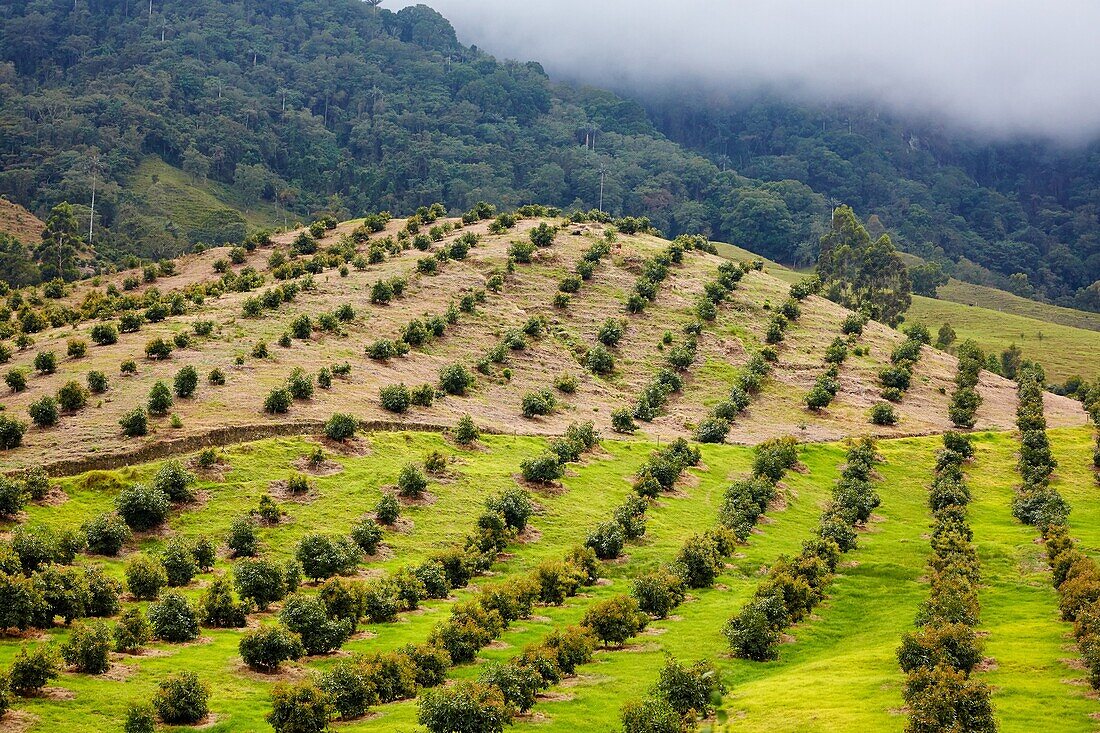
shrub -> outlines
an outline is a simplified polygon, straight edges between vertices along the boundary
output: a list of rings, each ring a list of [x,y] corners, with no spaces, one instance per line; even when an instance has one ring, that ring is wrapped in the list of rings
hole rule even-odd
[[[107,624],[101,621],[90,625],[78,625],[74,627],[68,639],[61,647],[61,655],[65,662],[80,672],[91,674],[103,674],[110,666],[109,655],[111,648],[111,630]]]
[[[92,341],[98,345],[111,345],[117,343],[118,337],[118,332],[114,325],[109,323],[101,323],[93,326],[90,332],[90,337]]]
[[[486,667],[479,677],[479,681],[501,690],[506,704],[521,713],[527,712],[535,703],[537,693],[547,686],[539,672],[531,667],[514,663],[493,663]]]
[[[798,446],[797,441],[789,437],[768,440],[758,445],[755,450],[753,469],[753,476],[765,476],[773,482],[778,482],[783,476],[785,472],[796,465],[798,456]]]
[[[456,363],[444,368],[440,371],[440,386],[443,391],[450,395],[465,395],[474,383],[474,378],[464,366]]]
[[[24,644],[19,650],[12,661],[8,671],[8,680],[11,691],[22,697],[37,693],[52,679],[56,678],[60,671],[60,660],[56,649],[51,645],[43,643],[30,648]]]
[[[148,434],[148,421],[145,409],[141,407],[137,407],[126,413],[119,421],[123,434],[128,437],[140,437]]]
[[[176,396],[180,398],[189,398],[193,396],[198,384],[199,379],[197,371],[193,366],[188,365],[179,370],[174,378],[174,391]]]
[[[57,367],[57,357],[55,352],[51,351],[43,351],[37,353],[33,362],[35,370],[42,374],[51,374],[55,372]]]
[[[161,681],[151,703],[164,723],[189,725],[197,723],[205,718],[208,712],[208,689],[193,672],[178,672],[170,675]]]
[[[893,405],[885,402],[877,403],[871,408],[870,415],[870,422],[875,425],[888,426],[895,425],[898,421],[897,415]]]
[[[349,539],[341,536],[332,537],[314,532],[301,540],[296,551],[296,557],[307,577],[316,580],[328,578],[338,574],[347,574],[357,566],[360,558],[359,548]]]
[[[199,598],[198,613],[200,620],[204,625],[216,628],[240,628],[246,625],[248,606],[246,602],[239,602],[234,599],[229,581],[223,577],[217,577]]]
[[[159,559],[149,557],[143,554],[139,554],[130,559],[125,570],[127,588],[134,597],[140,600],[151,600],[158,597],[162,588],[166,586],[168,581],[167,574]]]
[[[130,704],[127,709],[126,718],[124,726],[124,733],[155,733],[155,714],[152,706],[146,703]]]
[[[968,673],[983,659],[982,646],[974,629],[964,624],[947,623],[945,624],[930,624],[904,635],[897,656],[902,670],[908,673],[920,668],[930,668],[943,664],[962,672]]]
[[[556,406],[557,401],[552,392],[548,390],[541,390],[534,392],[529,392],[524,395],[522,399],[522,412],[524,417],[531,418],[536,416],[547,415],[553,412]]]
[[[561,478],[564,474],[564,469],[555,453],[545,452],[536,457],[525,459],[521,462],[521,472],[525,480],[543,484],[548,484]]]
[[[104,373],[100,371],[90,371],[86,378],[88,389],[92,394],[101,394],[106,392],[109,387],[109,383],[108,379]]]
[[[295,594],[288,598],[279,614],[280,619],[289,631],[296,633],[301,637],[304,651],[309,655],[326,654],[340,647],[351,634],[353,630],[351,622],[345,619],[330,619],[327,615],[325,605],[318,597]]]
[[[480,433],[473,420],[468,414],[465,414],[455,426],[453,435],[456,443],[460,445],[470,445],[480,437]]]
[[[199,635],[199,626],[196,612],[189,602],[178,592],[172,591],[166,593],[158,600],[150,604],[148,614],[154,637],[167,642],[184,642],[196,639]]]
[[[151,389],[147,404],[147,408],[150,415],[162,416],[167,415],[173,404],[173,397],[167,386],[163,382],[158,380]]]
[[[54,397],[47,395],[32,403],[28,407],[28,413],[35,425],[40,428],[47,428],[56,425],[59,418],[59,414],[57,402]]]
[[[374,342],[366,348],[366,354],[372,359],[379,361],[385,361],[397,355],[398,351],[393,341],[386,339],[382,339]]]
[[[363,518],[354,526],[351,532],[351,538],[360,549],[368,555],[375,555],[383,535],[382,529],[374,519],[367,518]]]
[[[289,390],[284,387],[279,387],[272,390],[265,399],[264,404],[264,411],[273,414],[285,414],[289,409],[292,403],[293,398]]]
[[[422,496],[427,487],[427,480],[423,473],[417,465],[413,463],[408,463],[404,465],[399,474],[397,482],[398,491],[402,497],[417,499]]]
[[[303,682],[292,685],[278,684],[272,692],[272,710],[265,718],[277,733],[321,733],[326,730],[333,708],[328,695],[311,682]]]
[[[620,408],[611,412],[611,422],[613,430],[617,432],[629,434],[634,433],[637,429],[631,410],[627,408]]]
[[[416,406],[431,407],[435,397],[435,387],[430,384],[424,384],[413,388],[411,392],[411,403]]]
[[[267,672],[276,672],[283,661],[298,660],[304,652],[300,636],[281,627],[264,625],[248,632],[241,638],[238,649],[243,661],[251,668]]]
[[[659,697],[667,701],[680,716],[686,719],[700,719],[708,717],[712,711],[712,700],[716,697],[720,698],[725,689],[718,672],[713,663],[706,660],[697,661],[688,668],[672,658],[668,657],[660,672],[655,691]]]
[[[134,484],[122,490],[116,498],[115,503],[117,512],[132,529],[140,531],[149,529],[157,526],[164,522],[169,513],[171,505],[168,495],[162,490],[154,486],[149,486],[142,484]]]
[[[20,446],[26,429],[25,424],[13,418],[0,414],[0,450],[10,450]]]
[[[640,610],[661,619],[666,618],[685,598],[684,582],[678,575],[658,569],[635,578],[632,584],[631,594],[638,603]]]
[[[329,418],[324,427],[324,433],[330,440],[339,441],[344,441],[354,437],[358,427],[357,420],[352,416],[347,414],[337,413]]]
[[[396,385],[392,385],[380,388],[380,396],[382,407],[390,412],[401,413],[406,412],[411,402],[411,395],[407,387],[402,383]]]
[[[169,358],[173,349],[172,344],[164,339],[159,337],[148,341],[145,347],[146,357],[151,360],[161,360]]]
[[[258,539],[256,535],[254,525],[250,517],[246,515],[236,517],[231,523],[229,533],[226,541],[233,557],[246,557],[255,555],[258,549]]]
[[[5,376],[5,382],[9,388],[14,393],[24,392],[27,388],[26,371],[18,369],[10,369]]]
[[[86,355],[87,349],[87,344],[85,341],[78,339],[69,339],[67,343],[67,356],[74,359],[82,358]]]
[[[184,468],[178,460],[169,460],[158,469],[152,484],[153,488],[162,492],[173,502],[186,502],[194,499],[194,492],[191,487],[195,480],[195,476]]]
[[[499,688],[478,682],[462,681],[452,686],[425,691],[419,698],[417,720],[432,733],[500,733],[511,720],[512,712]]]
[[[135,653],[151,639],[152,633],[151,628],[144,614],[137,608],[130,608],[123,612],[113,630],[114,648],[116,652],[125,653]]]
[[[189,584],[198,570],[197,564],[190,548],[180,537],[173,537],[165,546],[161,553],[161,562],[165,570],[169,586],[176,587],[185,586]]]
[[[592,548],[600,559],[607,560],[615,559],[621,554],[625,539],[622,527],[618,522],[612,521],[600,524],[589,533],[585,542],[586,546]]]
[[[512,488],[506,490],[498,496],[489,498],[485,504],[490,511],[500,514],[504,519],[506,526],[520,533],[524,530],[531,515],[534,511],[534,505],[529,493],[519,488]]]
[[[640,610],[636,599],[626,595],[619,595],[591,605],[582,618],[582,625],[590,629],[596,638],[602,641],[605,646],[612,644],[620,646],[628,639],[641,632],[648,623],[648,619]]]
[[[945,666],[939,666],[929,669],[919,669],[913,672],[906,681],[903,696],[910,711],[910,724],[908,729],[913,733],[931,733],[953,729],[989,733],[993,733],[997,728],[990,699],[991,691],[985,683]]]
[[[660,697],[652,696],[639,701],[631,701],[624,705],[621,715],[624,733],[679,733],[683,730],[681,717],[668,701]]]
[[[292,371],[287,381],[287,388],[292,398],[302,400],[307,400],[312,398],[314,391],[314,385],[312,376],[306,374],[300,367],[296,367]]]
[[[761,601],[755,600],[745,606],[738,615],[730,619],[723,630],[735,657],[757,661],[768,661],[778,657],[777,648],[780,639],[779,634]]]
[[[695,438],[698,442],[705,443],[720,443],[724,442],[730,429],[730,425],[728,421],[724,419],[716,417],[709,417],[700,422],[695,431]]]
[[[27,496],[22,483],[0,475],[0,516],[11,517],[22,511],[26,504]]]
[[[589,350],[585,358],[585,366],[594,373],[601,376],[611,374],[615,368],[614,356],[602,345],[598,345]]]
[[[382,496],[375,508],[375,515],[377,522],[383,525],[389,526],[394,524],[398,518],[400,513],[400,506],[396,498],[391,494],[386,493]]]
[[[45,470],[39,466],[24,470],[21,475],[21,479],[24,491],[31,500],[40,500],[46,497],[50,490],[50,484],[49,477]]]
[[[234,584],[242,600],[251,601],[260,611],[264,610],[272,603],[284,599],[287,592],[284,568],[269,560],[244,558],[235,562],[233,566]]]
[[[713,540],[705,535],[694,535],[686,540],[677,556],[677,566],[684,581],[690,588],[699,588],[712,587],[722,567],[722,558]]]

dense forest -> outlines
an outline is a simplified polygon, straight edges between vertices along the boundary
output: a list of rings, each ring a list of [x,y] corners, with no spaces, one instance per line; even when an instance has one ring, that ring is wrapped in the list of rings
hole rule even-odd
[[[864,104],[829,106],[793,103],[758,96],[726,102],[688,92],[651,100],[646,107],[659,129],[672,139],[752,179],[774,185],[798,181],[836,201],[846,202],[865,216],[875,216],[907,251],[941,262],[961,278],[999,286],[1020,294],[1098,310],[1100,301],[1100,144],[1074,150],[1038,140],[988,141],[944,127],[926,119],[901,119]],[[790,228],[781,201],[753,204],[770,210],[771,229]],[[736,239],[754,233],[742,217],[732,216],[726,233]],[[778,256],[784,261],[811,258],[816,252],[791,250]]]
[[[199,242],[218,243],[243,237],[249,224],[233,207],[265,207],[302,219],[324,213],[342,216],[383,209],[401,213],[438,201],[463,211],[482,199],[506,208],[533,201],[569,208],[602,207],[616,215],[647,215],[666,235],[700,231],[786,262],[811,262],[835,204],[850,203],[876,236],[888,228],[901,248],[941,261],[951,273],[1064,303],[1100,310],[1100,170],[1093,151],[1058,156],[1036,146],[985,146],[917,131],[869,111],[814,110],[767,101],[728,110],[679,98],[649,105],[602,90],[553,82],[536,62],[504,62],[459,43],[448,21],[425,5],[394,12],[356,0],[188,0],[11,0],[0,7],[0,192],[47,220],[59,202],[73,203],[72,217],[86,223],[95,186],[95,254],[103,264],[130,256],[169,257]],[[233,195],[229,205],[183,221],[150,204],[134,175],[152,158]],[[0,249],[0,272],[21,272],[24,280],[76,274],[83,227],[68,226],[67,258],[58,263],[52,241],[35,253],[7,242]]]

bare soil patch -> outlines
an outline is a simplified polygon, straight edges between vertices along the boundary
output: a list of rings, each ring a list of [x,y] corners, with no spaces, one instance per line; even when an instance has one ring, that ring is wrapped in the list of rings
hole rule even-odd
[[[283,479],[275,480],[270,483],[268,492],[273,499],[277,499],[299,503],[311,503],[318,498],[313,490],[298,493],[290,491],[288,480]]]
[[[324,477],[338,474],[344,470],[343,464],[327,459],[317,462],[312,461],[309,457],[303,456],[294,461],[294,466],[300,471],[316,477]]]

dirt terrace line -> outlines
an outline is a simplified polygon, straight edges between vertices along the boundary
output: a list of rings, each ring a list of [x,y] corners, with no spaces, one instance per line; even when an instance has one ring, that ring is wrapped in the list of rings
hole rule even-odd
[[[247,443],[274,437],[316,435],[322,433],[326,420],[304,419],[279,423],[232,426],[214,429],[205,433],[166,441],[152,442],[135,449],[48,463],[42,466],[49,476],[54,478],[71,476],[95,470],[111,470],[187,453],[210,447],[225,447],[230,445]],[[371,420],[358,422],[360,429],[366,432],[431,432],[442,433],[451,430],[454,426],[436,423]],[[930,430],[881,436],[880,440],[890,440],[938,435],[942,431]],[[486,434],[504,435],[521,433],[479,426],[479,432]],[[798,441],[804,444],[838,442],[833,439],[810,439]],[[751,442],[733,441],[726,444],[748,447],[756,444]],[[22,468],[5,471],[3,475],[14,476],[22,473]],[[522,434],[545,438],[561,437],[542,433]],[[977,432],[1008,432],[1012,431],[982,430]],[[658,435],[655,440],[658,445],[662,442]]]

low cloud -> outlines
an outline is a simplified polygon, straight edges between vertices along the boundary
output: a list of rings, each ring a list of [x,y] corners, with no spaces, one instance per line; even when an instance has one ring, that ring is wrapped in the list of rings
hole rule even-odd
[[[933,116],[977,132],[1003,137],[1025,135],[1080,142],[1100,136],[1100,4],[1089,0],[929,0],[907,3],[878,0],[630,0],[527,0],[433,0],[429,3],[453,22],[461,39],[502,57],[540,61],[553,76],[642,94],[692,88],[711,94],[734,95],[764,89],[796,98],[826,102],[871,101],[892,110]]]

